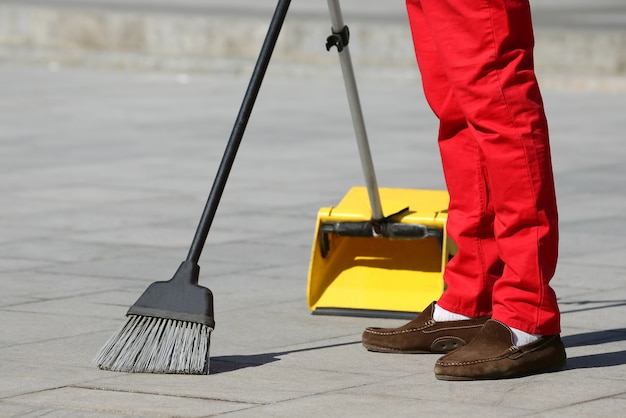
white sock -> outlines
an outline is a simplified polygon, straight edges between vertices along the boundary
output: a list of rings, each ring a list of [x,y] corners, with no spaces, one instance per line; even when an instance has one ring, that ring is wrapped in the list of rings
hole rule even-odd
[[[528,333],[515,328],[509,327],[513,333],[514,339],[514,346],[522,346],[537,341],[542,335]]]
[[[468,320],[473,318],[471,317],[449,311],[435,304],[433,315],[433,319],[438,322]],[[537,334],[531,334],[515,328],[509,327],[513,333],[515,346],[522,346],[536,341],[543,335]]]
[[[451,312],[445,309],[440,307],[439,305],[435,304],[434,308],[433,319],[437,322],[451,321],[466,320],[472,319],[471,317]]]

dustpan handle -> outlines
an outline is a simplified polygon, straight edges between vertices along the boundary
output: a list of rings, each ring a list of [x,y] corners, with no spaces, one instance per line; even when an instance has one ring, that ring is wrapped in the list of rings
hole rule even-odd
[[[345,43],[337,47],[351,113],[359,151],[360,158],[371,207],[372,215],[372,220],[380,220],[384,219],[372,157],[369,145],[357,87],[352,62],[347,44],[347,28],[344,23],[340,6],[338,0],[328,0],[328,4],[332,25],[332,30],[334,35],[344,34],[346,38]]]
[[[290,0],[279,0],[277,4],[246,92],[223,156],[215,179],[203,212],[187,257],[187,261],[198,262],[223,192],[239,146],[248,122],[264,76],[279,35],[290,4]]]

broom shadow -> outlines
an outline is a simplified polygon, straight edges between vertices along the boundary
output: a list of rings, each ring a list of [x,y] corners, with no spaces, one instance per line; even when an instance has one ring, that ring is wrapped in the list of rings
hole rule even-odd
[[[329,348],[333,348],[357,344],[361,344],[361,340],[358,341],[320,346],[300,349],[250,355],[219,356],[210,358],[210,369],[209,374],[216,374],[229,372],[252,367],[257,367],[279,361],[281,356],[295,353],[319,350]]]

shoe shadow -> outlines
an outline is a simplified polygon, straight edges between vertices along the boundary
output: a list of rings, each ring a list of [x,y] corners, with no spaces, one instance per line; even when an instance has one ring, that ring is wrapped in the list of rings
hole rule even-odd
[[[626,350],[623,350],[615,352],[592,354],[568,358],[565,370],[597,368],[617,366],[626,364]],[[562,338],[564,344],[566,348],[587,346],[595,346],[606,343],[626,341],[626,328],[592,332],[567,336]]]
[[[219,356],[210,358],[210,374],[216,374],[230,372],[246,368],[256,367],[272,363],[280,360],[280,357],[289,354],[325,349],[358,344],[361,344],[361,340],[352,342],[328,345],[278,352],[249,355]]]
[[[626,328],[617,328],[619,329],[605,330],[571,335],[562,337],[563,344],[567,347],[579,347],[584,346],[597,345],[606,343],[626,341]]]
[[[600,368],[624,365],[626,364],[626,350],[608,353],[594,354],[568,358],[564,370]]]

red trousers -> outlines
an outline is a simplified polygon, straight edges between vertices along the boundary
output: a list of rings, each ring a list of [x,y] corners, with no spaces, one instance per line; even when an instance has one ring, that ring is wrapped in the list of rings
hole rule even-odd
[[[437,303],[445,309],[470,316],[490,314],[507,325],[532,333],[547,335],[560,333],[560,316],[555,294],[549,283],[555,272],[558,248],[558,218],[546,120],[541,96],[535,76],[533,60],[534,37],[528,0],[407,0],[408,15],[426,99],[440,121],[438,140],[446,182],[450,197],[447,230],[460,252],[448,263],[444,276],[448,288]]]

